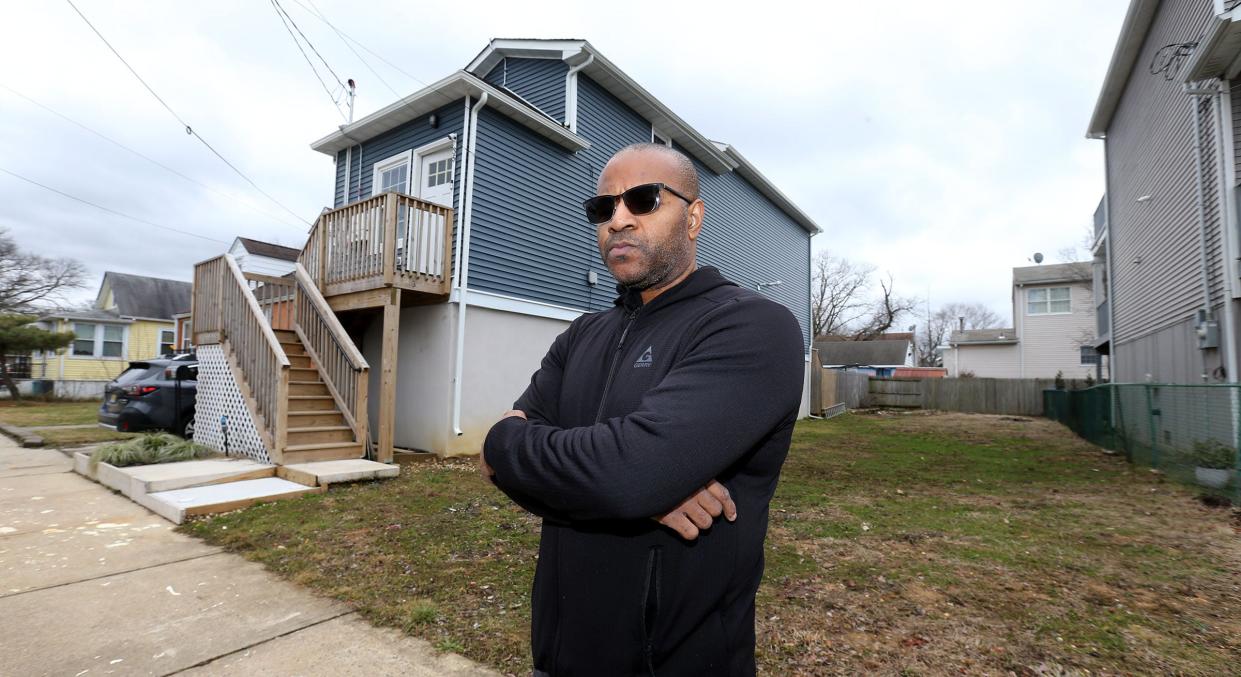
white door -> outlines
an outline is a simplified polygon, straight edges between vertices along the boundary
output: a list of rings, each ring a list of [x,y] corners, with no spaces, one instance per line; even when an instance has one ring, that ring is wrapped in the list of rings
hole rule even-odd
[[[442,216],[421,212],[411,219],[407,241],[412,245],[403,251],[403,261],[405,270],[431,275],[437,275],[443,272],[443,255],[445,238],[449,235],[449,226]],[[453,196],[453,150],[452,146],[418,155],[419,170],[417,176],[416,196],[425,201],[451,208]]]

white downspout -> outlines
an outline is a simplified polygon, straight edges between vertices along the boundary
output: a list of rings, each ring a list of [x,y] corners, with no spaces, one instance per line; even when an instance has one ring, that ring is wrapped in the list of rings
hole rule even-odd
[[[462,135],[465,144],[458,169],[460,177],[458,194],[459,202],[455,217],[455,226],[456,240],[454,246],[453,290],[459,289],[461,280],[462,228],[463,215],[465,210],[465,198],[467,182],[467,168],[470,162],[467,155],[470,136],[470,97],[464,98],[463,126]]]
[[[589,54],[586,60],[580,64],[569,69],[566,75],[566,94],[565,123],[571,132],[577,133],[577,73],[594,62],[594,54]]]
[[[1229,179],[1228,158],[1231,154],[1227,152],[1225,137],[1232,137],[1224,125],[1223,96],[1230,96],[1230,88],[1221,83],[1220,90],[1213,99],[1216,127],[1216,151],[1218,163],[1217,178],[1219,201],[1222,269],[1228,284],[1223,305],[1224,314],[1225,366],[1227,383],[1238,383],[1237,340],[1234,329],[1234,296],[1232,292],[1234,278],[1229,260],[1234,244],[1228,241],[1232,234],[1232,225],[1235,221],[1234,207],[1230,197],[1233,193]]]
[[[464,365],[464,348],[467,301],[470,227],[472,216],[472,199],[474,180],[476,141],[479,113],[488,101],[489,93],[484,90],[478,102],[470,112],[469,131],[464,150],[464,155],[468,163],[462,205],[463,213],[460,238],[458,238],[459,252],[458,258],[459,270],[457,286],[458,298],[455,361],[453,391],[453,431],[456,436],[462,436],[461,419],[462,384]]]

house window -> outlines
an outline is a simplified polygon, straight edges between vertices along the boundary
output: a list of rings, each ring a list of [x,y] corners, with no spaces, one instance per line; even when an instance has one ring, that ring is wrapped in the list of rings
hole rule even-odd
[[[452,162],[451,157],[428,164],[426,168],[427,172],[426,187],[430,188],[451,182],[452,168],[451,166]]]
[[[160,346],[159,351],[161,355],[175,352],[174,344],[175,342],[175,330],[160,330]]]
[[[75,322],[73,325],[75,337],[71,348],[73,356],[119,358],[124,355],[125,335],[125,327],[120,325]]]
[[[183,335],[181,341],[181,349],[184,351],[188,351],[192,349],[192,339],[193,335],[192,324],[192,320],[186,320],[182,326]]]
[[[97,325],[90,323],[74,323],[74,329],[75,339],[72,345],[72,354],[76,356],[94,356],[95,352],[95,337]]]
[[[655,144],[671,147],[671,140],[667,135],[659,131],[652,126],[651,135],[651,142]]]
[[[121,357],[123,354],[124,336],[124,328],[116,325],[103,325],[102,348],[101,356],[106,357]]]
[[[410,193],[410,172],[412,157],[412,151],[407,151],[375,163],[374,168],[372,195],[377,195],[386,192]]]
[[[1054,314],[1067,313],[1071,312],[1070,297],[1070,287],[1057,287],[1055,288],[1048,288],[1030,289],[1027,293],[1028,306],[1027,315]]]
[[[1097,365],[1101,364],[1101,357],[1094,347],[1088,346],[1080,346],[1080,365]]]

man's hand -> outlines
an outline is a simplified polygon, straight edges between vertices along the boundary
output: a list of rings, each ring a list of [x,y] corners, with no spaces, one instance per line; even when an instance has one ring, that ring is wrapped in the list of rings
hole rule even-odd
[[[496,475],[494,471],[486,462],[484,453],[480,451],[478,462],[480,471],[484,478],[489,480]],[[527,420],[526,414],[520,410],[508,410],[501,418],[517,417]]]
[[[723,514],[728,521],[735,521],[737,514],[736,506],[725,487],[713,479],[708,485],[691,496],[667,514],[653,519],[677,532],[685,540],[695,540],[701,531],[711,527],[715,518]]]

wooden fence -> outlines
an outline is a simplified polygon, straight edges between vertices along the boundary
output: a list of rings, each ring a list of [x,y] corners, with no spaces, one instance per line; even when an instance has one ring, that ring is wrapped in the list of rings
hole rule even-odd
[[[946,378],[940,379],[888,379],[870,378],[867,395],[861,406],[874,407],[914,408],[969,413],[1038,416],[1044,415],[1042,391],[1055,388],[1055,379]],[[1085,381],[1066,380],[1066,387],[1075,390],[1086,386]]]

